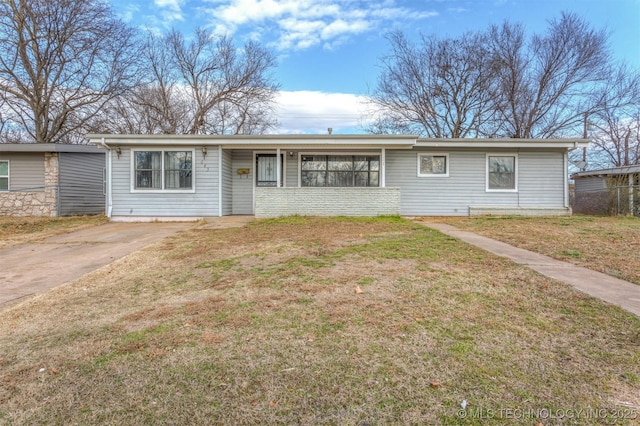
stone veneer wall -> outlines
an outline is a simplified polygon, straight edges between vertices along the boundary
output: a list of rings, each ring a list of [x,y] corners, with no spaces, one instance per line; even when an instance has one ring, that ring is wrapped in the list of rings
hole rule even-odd
[[[0,192],[0,215],[15,216],[41,216],[54,217],[58,215],[57,206],[57,196],[59,184],[59,161],[57,153],[44,153],[45,166],[44,181],[44,190],[36,191],[32,191]]]
[[[262,218],[295,215],[322,216],[363,216],[400,215],[400,189],[389,187],[358,187],[348,188],[330,187],[326,188],[306,187],[283,187],[279,188],[257,187],[255,191],[255,217]]]

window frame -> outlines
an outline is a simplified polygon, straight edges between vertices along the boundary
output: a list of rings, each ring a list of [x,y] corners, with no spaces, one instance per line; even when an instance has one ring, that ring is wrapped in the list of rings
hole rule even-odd
[[[485,168],[485,192],[491,192],[514,193],[518,192],[518,177],[519,161],[517,153],[486,153]],[[514,159],[514,188],[490,188],[490,181],[489,177],[490,169],[490,159],[493,157],[508,157]]]
[[[422,178],[448,178],[449,176],[450,170],[449,153],[433,152],[417,152],[417,177]],[[421,173],[421,161],[422,157],[445,157],[445,173]]]
[[[166,194],[189,193],[196,193],[196,175],[195,171],[196,159],[196,149],[172,148],[173,149],[160,148],[141,148],[139,149],[131,149],[131,157],[130,161],[131,165],[130,186],[130,192],[135,193],[151,193],[155,194],[160,193]],[[170,189],[166,188],[165,179],[166,168],[165,167],[165,152],[191,152],[191,188],[182,188]],[[160,173],[161,185],[159,189],[147,188],[136,188],[136,152],[159,152],[161,157]]]
[[[10,161],[8,160],[0,160],[0,163],[7,163],[7,171],[6,175],[0,175],[0,178],[6,178],[7,180],[7,189],[0,189],[1,192],[9,192],[10,190]]]
[[[382,154],[379,152],[357,152],[353,151],[343,152],[331,152],[314,151],[310,152],[298,152],[298,187],[303,188],[372,188],[381,187],[382,183]],[[378,171],[374,170],[368,169],[369,177],[371,172],[375,172],[378,173],[378,181],[376,186],[369,185],[365,186],[358,186],[354,185],[350,186],[331,186],[327,185],[319,186],[304,186],[302,180],[303,156],[322,156],[326,157],[326,170],[324,170],[326,174],[325,179],[328,179],[329,165],[329,157],[352,157],[352,163],[354,161],[353,157],[377,157],[378,161]],[[356,170],[351,170],[351,173],[356,173]]]

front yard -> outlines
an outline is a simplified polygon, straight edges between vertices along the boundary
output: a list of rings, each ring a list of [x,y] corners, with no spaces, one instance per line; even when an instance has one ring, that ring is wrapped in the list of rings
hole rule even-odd
[[[195,228],[118,261],[67,285],[0,312],[0,423],[15,424],[443,424],[636,424],[640,415],[640,319],[519,266],[414,223],[399,218],[331,219],[293,217],[255,222],[243,228],[218,230]],[[636,235],[636,224],[620,238]]]
[[[0,216],[0,248],[42,240],[49,237],[82,229],[104,223],[108,221],[104,215],[94,215],[92,216],[77,216],[56,218],[40,217],[22,217]]]
[[[600,217],[576,215],[572,217],[538,218],[532,217],[508,217],[442,218],[438,219],[454,226],[558,259],[614,276],[640,285],[640,218],[631,216],[627,217]]]

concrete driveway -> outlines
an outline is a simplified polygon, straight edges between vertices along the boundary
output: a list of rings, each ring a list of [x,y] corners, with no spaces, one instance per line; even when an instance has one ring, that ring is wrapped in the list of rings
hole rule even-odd
[[[21,245],[0,249],[0,310],[19,300],[48,290],[59,285],[76,280],[83,275],[175,233],[196,226],[194,223],[110,223],[49,238],[41,242]]]

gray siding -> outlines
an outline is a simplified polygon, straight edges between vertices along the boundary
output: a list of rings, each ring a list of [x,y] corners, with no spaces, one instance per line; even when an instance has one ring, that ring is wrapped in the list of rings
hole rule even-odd
[[[223,150],[222,155],[222,215],[231,215],[233,206],[232,205],[233,196],[232,187],[232,181],[233,177],[232,172],[232,152],[227,150]]]
[[[19,153],[5,152],[0,155],[0,160],[9,160],[10,175],[9,178],[9,191],[29,191],[40,192],[44,191],[45,174],[44,159],[44,153]]]
[[[507,151],[493,150],[462,150],[416,149],[412,150],[386,150],[386,186],[401,188],[401,215],[450,216],[468,216],[470,206],[530,207],[564,207],[564,168],[562,151],[543,153],[531,150],[511,150]],[[518,192],[487,192],[485,188],[487,153],[518,153]],[[449,154],[449,177],[417,177],[417,156],[418,152],[440,152]]]
[[[253,214],[253,182],[254,176],[253,153],[251,150],[234,150],[232,153],[232,190],[233,194],[232,205],[232,214]],[[248,175],[239,175],[236,169],[247,168],[251,171]]]
[[[143,149],[185,150],[194,149],[193,170],[195,193],[182,193],[160,192],[154,193],[132,192],[131,187],[132,171],[131,148],[123,148],[119,159],[114,151],[110,151],[112,158],[112,216],[173,217],[193,217],[218,216],[218,162],[217,147],[211,147],[206,157],[203,157],[200,147],[179,146],[181,147],[147,147]]]
[[[100,214],[105,212],[105,199],[103,181],[103,173],[105,165],[105,154],[81,153],[59,153],[59,172],[60,178],[59,195],[60,205],[59,210],[61,216],[85,214]]]
[[[564,184],[568,179],[564,170],[564,158],[563,151],[559,150],[550,152],[548,151],[543,152],[528,150],[521,150],[519,154],[519,182],[518,186],[520,195],[518,207],[564,207]]]
[[[579,192],[598,191],[606,189],[607,186],[605,177],[599,176],[595,176],[591,177],[581,177],[575,179],[575,187],[574,185],[575,192]]]
[[[289,156],[288,153],[286,154],[285,165],[285,170],[284,183],[286,187],[298,187],[299,163],[299,157],[297,151],[293,156]]]

